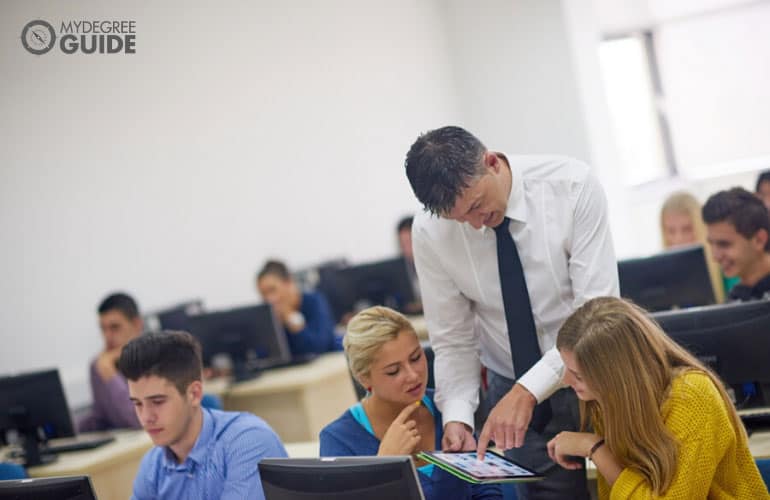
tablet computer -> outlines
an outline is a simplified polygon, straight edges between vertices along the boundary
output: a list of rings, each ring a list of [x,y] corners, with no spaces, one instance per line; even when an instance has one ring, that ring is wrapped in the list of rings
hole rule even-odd
[[[515,462],[497,453],[487,450],[483,461],[478,460],[476,451],[462,452],[421,452],[416,456],[468,482],[475,484],[536,481],[544,478],[542,475]]]

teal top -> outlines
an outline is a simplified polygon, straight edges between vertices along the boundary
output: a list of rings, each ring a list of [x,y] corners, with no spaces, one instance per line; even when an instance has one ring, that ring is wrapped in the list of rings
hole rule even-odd
[[[375,434],[370,421],[363,407],[361,402],[359,402],[349,408],[349,410],[356,421],[369,433],[373,436],[375,436]],[[421,401],[431,414],[431,415],[435,417],[436,411],[433,403],[427,395],[424,395]],[[419,471],[430,477],[432,474],[434,466],[432,463],[418,468]]]

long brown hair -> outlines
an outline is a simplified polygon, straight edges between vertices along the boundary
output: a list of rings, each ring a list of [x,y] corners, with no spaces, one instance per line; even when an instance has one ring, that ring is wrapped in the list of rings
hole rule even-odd
[[[669,338],[644,310],[625,300],[612,297],[599,297],[586,303],[571,315],[560,329],[557,339],[557,349],[572,352],[579,366],[586,385],[597,397],[595,401],[580,402],[582,430],[592,426],[603,435],[610,450],[624,468],[630,468],[644,476],[655,492],[660,495],[668,489],[676,471],[678,443],[664,423],[661,406],[668,397],[672,381],[685,371],[700,371],[710,378],[725,402],[733,425],[737,432],[745,433],[729,397],[716,375],[692,355]]]

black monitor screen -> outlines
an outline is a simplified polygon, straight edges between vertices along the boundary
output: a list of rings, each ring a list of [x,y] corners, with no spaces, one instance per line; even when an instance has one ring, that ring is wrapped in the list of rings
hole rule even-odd
[[[715,298],[702,245],[669,251],[649,257],[619,261],[618,267],[621,296],[650,311],[658,311],[714,304]]]
[[[384,305],[403,312],[407,305],[415,301],[415,297],[412,280],[404,257],[399,257],[392,259],[357,265],[338,270],[336,274],[338,281],[337,285],[344,296],[346,311],[354,312],[369,306]]]
[[[299,498],[310,500],[394,500],[420,500],[424,498],[411,458],[406,456],[394,456],[390,457],[352,457],[305,459],[264,459],[258,465],[266,500],[293,500]]]
[[[735,385],[751,382],[770,383],[770,300],[757,301],[710,306],[658,313],[651,315],[669,336],[714,369],[725,383]]]
[[[190,326],[190,317],[194,315],[198,315],[204,312],[203,304],[201,300],[192,300],[159,310],[145,315],[145,326],[148,331],[173,330],[178,331],[189,331]]]
[[[294,278],[303,290],[315,290],[321,293],[327,300],[331,308],[334,317],[335,323],[339,323],[345,314],[350,311],[340,280],[337,276],[338,270],[348,267],[347,259],[342,258],[324,262],[310,268],[298,271],[294,274]]]
[[[0,378],[0,441],[7,442],[11,440],[9,434],[13,431],[17,433],[19,442],[23,445],[25,465],[35,465],[53,460],[51,455],[42,456],[38,444],[48,439],[75,436],[71,417],[57,369]]]
[[[227,354],[235,365],[244,365],[248,368],[260,369],[290,362],[291,358],[287,340],[274,315],[271,307],[266,304],[244,307],[198,315],[190,318],[190,332],[198,339],[202,346],[204,364],[208,366],[216,354]]]
[[[0,498],[18,500],[96,500],[89,478],[85,476],[70,476],[66,477],[38,478],[17,480],[0,481]]]

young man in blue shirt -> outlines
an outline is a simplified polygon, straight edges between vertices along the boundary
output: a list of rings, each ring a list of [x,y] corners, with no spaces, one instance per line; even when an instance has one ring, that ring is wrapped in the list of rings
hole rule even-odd
[[[190,334],[183,332],[165,332],[144,335],[128,343],[122,351],[118,365],[121,372],[128,381],[129,393],[140,422],[156,446],[145,455],[134,483],[132,498],[137,500],[161,498],[210,499],[235,500],[264,498],[257,465],[262,458],[287,456],[281,441],[271,428],[260,418],[248,413],[224,412],[201,407],[202,387],[200,346]]]

